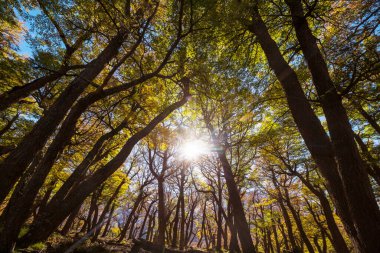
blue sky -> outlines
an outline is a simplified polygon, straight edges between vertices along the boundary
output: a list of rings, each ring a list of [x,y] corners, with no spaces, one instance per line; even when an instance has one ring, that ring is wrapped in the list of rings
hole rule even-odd
[[[28,57],[31,57],[32,55],[32,49],[25,39],[25,33],[20,39],[19,49],[18,51],[19,53]],[[33,32],[31,32],[31,23],[23,18],[19,13],[17,10],[15,10],[18,20],[22,22],[25,29],[33,35]],[[40,11],[36,9],[32,9],[30,10],[24,10],[27,12],[31,15],[34,16],[38,15],[40,12]]]

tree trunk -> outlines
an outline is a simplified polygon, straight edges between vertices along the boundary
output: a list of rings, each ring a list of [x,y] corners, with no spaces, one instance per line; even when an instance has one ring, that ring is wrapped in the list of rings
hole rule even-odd
[[[180,219],[180,239],[179,246],[180,250],[183,250],[185,245],[185,210],[184,191],[184,182],[185,178],[184,171],[185,168],[182,168],[181,173],[181,180],[180,195],[179,197],[181,214]]]
[[[157,243],[159,247],[163,250],[165,249],[165,240],[166,220],[166,214],[165,199],[164,184],[163,179],[158,179],[158,232]]]
[[[336,223],[333,215],[333,211],[331,209],[329,201],[322,190],[315,187],[307,180],[302,175],[297,172],[293,172],[302,182],[319,200],[325,216],[327,225],[331,234],[332,238],[332,244],[337,253],[349,253],[349,250],[345,241]]]
[[[359,135],[354,133],[354,137],[363,154],[367,161],[368,170],[368,174],[372,176],[379,186],[380,186],[380,167],[379,167],[377,159],[373,157],[369,151],[367,146]]]
[[[204,230],[205,232],[205,227],[206,213],[207,201],[205,201],[204,204],[202,213],[201,230],[200,238],[197,245],[198,248],[202,246],[203,238],[204,236],[205,238]]]
[[[233,211],[236,228],[238,233],[243,253],[254,253],[255,250],[251,236],[249,226],[246,219],[243,205],[241,199],[240,194],[235,181],[232,171],[231,167],[226,157],[225,151],[217,152],[222,165],[227,187],[228,189],[229,197]]]
[[[56,179],[54,180],[53,180],[47,185],[47,189],[42,198],[38,204],[38,212],[43,211],[47,204],[56,185],[57,181]]]
[[[352,237],[356,237],[356,229],[351,219],[351,215],[348,207],[347,200],[343,187],[342,181],[340,177],[334,155],[334,151],[328,136],[324,130],[318,118],[312,109],[303,91],[300,83],[294,70],[290,67],[281,54],[276,43],[271,37],[264,22],[261,17],[256,6],[253,10],[254,14],[252,22],[247,26],[250,31],[255,34],[268,60],[269,65],[273,69],[285,92],[289,108],[293,116],[295,122],[312,156],[319,168],[323,177],[326,179],[327,187],[337,209],[338,214],[345,225],[345,228]]]
[[[311,73],[314,85],[318,93],[326,119],[330,134],[338,164],[338,168],[343,184],[352,220],[355,226],[358,238],[354,241],[354,245],[357,250],[363,252],[380,252],[380,240],[377,239],[380,232],[380,212],[363,164],[356,145],[347,113],[329,75],[328,68],[320,50],[304,16],[301,0],[285,0],[290,9],[293,22],[297,37]]]
[[[143,234],[148,234],[144,232],[146,222],[149,216],[151,208],[152,208],[154,203],[156,202],[154,201],[152,201],[149,205],[148,210],[147,208],[146,213],[142,224],[140,229],[139,236],[137,237],[142,238]],[[146,240],[148,239],[146,236]],[[149,230],[149,225],[148,228]]]
[[[360,104],[360,103],[354,101],[352,103],[357,110],[367,121],[377,133],[378,134],[380,135],[380,126],[376,120],[370,114],[366,112]]]
[[[180,100],[167,107],[163,112],[158,115],[146,126],[128,139],[118,154],[105,165],[92,174],[92,175],[78,185],[65,197],[65,201],[58,203],[49,203],[46,209],[48,210],[33,222],[29,231],[26,235],[19,240],[22,245],[26,245],[46,239],[69,214],[71,210],[75,209],[80,203],[110,176],[122,165],[136,144],[138,142],[152,131],[156,125],[157,125],[175,110],[187,102],[188,90],[185,90],[184,97]]]
[[[278,252],[281,252],[281,248],[278,237],[277,228],[276,224],[275,223],[272,225],[272,229],[275,241],[276,251],[276,252],[280,253]]]
[[[184,183],[185,177],[184,173],[184,169],[182,166],[180,176],[179,193],[179,194],[177,202],[175,215],[173,227],[173,235],[172,246],[173,248],[177,247],[178,230],[180,214],[180,213],[185,209],[180,207],[183,205],[184,195]],[[183,234],[182,223],[183,221],[181,217],[180,239],[180,249],[182,248],[183,250],[183,238],[184,240]],[[183,212],[181,216],[185,215],[183,214]]]
[[[74,103],[89,84],[103,69],[110,60],[116,56],[124,40],[126,33],[120,31],[110,42],[105,49],[101,52],[97,58],[90,62],[84,70],[71,83],[63,92],[39,121],[35,125],[32,130],[28,133],[18,145],[3,161],[0,166],[0,172],[2,176],[0,179],[0,202],[3,201],[15,183],[25,170],[34,157],[44,146],[51,135],[55,130]],[[1,235],[0,248],[5,250],[7,247],[5,241],[13,240],[7,235]],[[4,227],[5,231],[8,229]]]
[[[293,206],[290,199],[287,189],[285,189],[285,200],[287,204],[295,222],[303,242],[305,243],[309,253],[313,253],[315,252],[313,247],[304,230],[301,219],[299,215]]]
[[[178,198],[176,206],[175,216],[173,222],[172,242],[171,244],[172,248],[176,248],[177,247],[178,229],[179,221],[180,203],[180,198]]]
[[[222,241],[221,243],[222,237],[222,210],[220,205],[218,205],[217,220],[217,238],[216,249],[217,251],[221,251]],[[220,169],[218,169],[217,174],[217,180],[218,186],[217,184],[218,190],[218,197],[219,201],[222,201],[222,191],[221,174]]]
[[[140,191],[135,201],[134,202],[131,212],[130,212],[126,221],[124,227],[119,236],[118,242],[121,242],[126,236],[127,231],[130,226],[132,219],[135,214],[137,209],[140,205],[140,204],[146,196],[144,193],[143,189],[140,189]]]
[[[113,214],[116,207],[116,206],[115,202],[112,206],[110,211],[109,214],[106,225],[102,234],[101,237],[106,237],[110,228]]]
[[[125,183],[125,180],[122,180],[115,190],[111,197],[109,199],[104,207],[103,211],[95,225],[98,224],[104,223],[103,222],[106,217],[107,213],[108,213],[112,203],[113,203],[119,193],[119,192],[121,188]],[[93,240],[96,240],[98,237],[101,231],[101,227],[99,227],[96,231],[93,237]],[[110,213],[109,215],[111,215]]]
[[[296,253],[299,248],[297,244],[296,245],[296,240],[294,234],[291,220],[284,203],[284,199],[281,192],[274,175],[274,173],[272,173],[272,180],[276,188],[278,195],[278,196],[277,200],[280,206],[281,211],[283,215],[282,215],[284,219],[285,223],[288,233],[288,235],[293,252],[294,250]],[[286,249],[289,250],[289,248]]]
[[[79,205],[70,215],[67,219],[65,224],[61,231],[62,236],[63,235],[67,235],[71,228],[75,220],[75,219],[79,212],[81,207],[81,205]]]

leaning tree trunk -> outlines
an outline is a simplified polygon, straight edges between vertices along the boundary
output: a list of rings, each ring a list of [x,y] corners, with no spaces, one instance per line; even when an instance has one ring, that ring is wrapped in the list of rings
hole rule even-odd
[[[147,221],[150,214],[150,212],[152,208],[155,201],[152,201],[149,205],[148,209],[146,211],[145,218],[144,216],[143,222],[141,226],[138,238],[142,238],[145,233],[146,235],[148,234],[144,232],[145,228],[146,222]],[[147,237],[146,238],[147,240]]]
[[[113,194],[112,195],[108,200],[105,206],[104,207],[102,212],[98,220],[95,225],[96,227],[96,224],[101,224],[103,223],[105,219],[107,214],[111,215],[113,214],[109,213],[109,209],[119,193],[119,192],[121,188],[125,183],[125,182],[124,178],[117,187]],[[95,232],[93,237],[93,241],[95,241],[98,237],[101,231],[101,225]]]
[[[303,91],[300,83],[295,72],[284,59],[276,43],[271,37],[265,24],[260,15],[256,5],[253,9],[254,15],[252,21],[246,26],[250,31],[255,34],[268,60],[269,65],[274,71],[282,86],[286,96],[289,108],[296,124],[312,156],[319,168],[322,175],[326,180],[327,188],[332,198],[337,209],[338,214],[344,224],[347,231],[355,241],[359,239],[356,236],[356,229],[352,221],[351,216],[343,186],[338,170],[331,142],[322,125],[312,108]]]
[[[57,71],[53,71],[53,73],[43,76],[21,86],[15,86],[10,90],[0,94],[0,111],[3,111],[10,107],[14,103],[15,103],[31,94],[34,91],[45,86],[45,85],[59,79],[67,73],[68,71],[84,67],[80,66],[68,66],[68,62],[73,55],[83,44],[90,36],[90,32],[86,31],[80,36],[77,39],[72,45],[66,44],[66,51],[64,55],[61,67]]]
[[[70,213],[74,209],[81,203],[100,185],[108,179],[124,162],[131,152],[134,147],[139,141],[150,133],[155,127],[175,110],[179,108],[187,102],[189,93],[188,87],[185,87],[183,98],[169,106],[162,112],[153,119],[142,129],[128,139],[117,155],[106,164],[95,172],[85,180],[77,185],[73,190],[68,193],[64,200],[59,203],[55,202],[48,204],[44,213],[38,216],[31,226],[27,234],[20,238],[18,241],[20,245],[25,246],[32,244],[36,242],[46,240],[51,233],[59,226]]]
[[[25,170],[34,157],[44,146],[51,135],[55,130],[74,103],[89,84],[103,69],[106,64],[116,56],[124,40],[126,33],[121,31],[113,38],[104,50],[100,53],[98,57],[88,64],[86,68],[71,83],[63,92],[39,121],[35,125],[31,131],[23,139],[13,151],[3,161],[0,165],[0,172],[2,176],[0,178],[0,202],[3,201],[15,183]],[[8,235],[0,235],[0,245],[4,245],[4,249],[7,248],[5,241],[9,241]]]
[[[65,223],[65,224],[60,232],[61,234],[66,236],[69,232],[75,220],[75,219],[79,212],[81,207],[81,205],[79,205],[70,215],[67,219]]]
[[[317,42],[310,29],[304,14],[301,0],[285,0],[290,9],[293,23],[297,37],[311,73],[314,85],[320,98],[322,107],[324,112],[331,137],[338,164],[339,171],[343,184],[351,217],[357,231],[358,240],[354,242],[355,248],[361,252],[380,252],[380,240],[377,239],[380,232],[380,211],[371,187],[366,171],[355,142],[351,126],[346,111],[330,77],[326,63],[317,45]]]
[[[300,174],[297,172],[293,172],[314,195],[316,195],[320,202],[323,212],[325,216],[326,222],[332,237],[332,244],[337,253],[349,253],[349,250],[345,241],[342,235],[339,230],[334,218],[333,213],[331,209],[329,201],[322,190],[315,187],[307,180]]]
[[[218,156],[221,162],[223,169],[225,179],[233,212],[236,227],[239,237],[243,253],[254,253],[255,250],[250,231],[249,226],[246,219],[243,205],[241,199],[239,191],[237,187],[231,167],[226,157],[225,151],[221,151],[223,152],[218,152]]]
[[[288,207],[292,215],[297,227],[303,242],[305,243],[309,253],[313,253],[315,252],[313,247],[311,243],[304,230],[304,229],[300,216],[295,209],[292,204],[288,193],[287,189],[285,189],[285,200]]]
[[[143,189],[140,189],[140,191],[135,201],[134,202],[132,209],[129,215],[119,236],[118,242],[120,242],[124,239],[125,239],[127,231],[131,224],[132,219],[135,214],[137,209],[140,205],[146,195],[144,193]]]

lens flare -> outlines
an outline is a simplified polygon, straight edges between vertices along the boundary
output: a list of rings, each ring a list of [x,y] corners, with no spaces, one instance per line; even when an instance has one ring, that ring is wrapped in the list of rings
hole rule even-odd
[[[180,153],[183,158],[187,160],[195,160],[201,156],[209,152],[209,145],[205,142],[201,140],[190,140],[192,141],[187,141],[183,143],[180,149]]]

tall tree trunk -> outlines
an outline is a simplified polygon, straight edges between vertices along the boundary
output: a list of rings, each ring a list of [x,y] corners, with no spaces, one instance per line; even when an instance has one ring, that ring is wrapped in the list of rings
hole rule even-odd
[[[228,242],[228,223],[226,220],[224,224],[223,239],[223,247],[226,251],[227,250],[229,249]]]
[[[185,245],[185,210],[184,191],[184,182],[185,178],[184,171],[185,168],[182,168],[181,173],[181,180],[180,195],[179,197],[181,214],[180,219],[180,239],[179,246],[180,250],[183,250]]]
[[[284,245],[286,250],[290,249],[286,233],[285,234],[285,229],[284,227],[282,223],[281,225],[281,221],[280,219],[278,220],[279,228],[280,232],[284,241]]]
[[[128,228],[129,228],[134,215],[135,215],[137,209],[140,205],[140,204],[146,196],[144,193],[143,189],[140,189],[140,191],[134,203],[130,213],[129,214],[122,231],[121,232],[119,236],[118,242],[120,242],[124,239],[125,239]]]
[[[230,215],[230,221],[231,225],[230,230],[231,237],[230,239],[229,252],[234,253],[239,253],[241,252],[238,241],[238,233],[237,229],[235,225],[234,216],[232,215]]]
[[[180,213],[185,209],[180,207],[183,205],[184,199],[184,179],[185,181],[184,169],[183,165],[181,169],[180,178],[179,190],[179,194],[177,202],[176,210],[173,227],[173,234],[172,247],[177,247],[178,230],[180,214]],[[183,233],[184,233],[182,229],[182,217],[181,219],[180,238],[180,250],[182,245],[183,248],[183,238],[184,240]],[[181,216],[185,215],[184,214],[183,212]]]
[[[171,245],[173,249],[177,247],[178,237],[178,231],[179,221],[180,203],[180,198],[178,198],[176,206],[175,215],[173,222],[172,239]]]
[[[47,204],[56,185],[57,181],[56,179],[54,180],[53,180],[47,185],[47,189],[42,198],[38,204],[38,212],[43,211]]]
[[[102,212],[98,220],[95,224],[95,225],[100,224],[102,224],[107,214],[111,215],[111,213],[109,213],[109,208],[110,210],[111,205],[114,201],[119,193],[119,192],[121,188],[125,183],[125,182],[124,178],[117,187],[112,195],[108,200],[105,206],[104,207]],[[93,238],[93,240],[96,240],[98,237],[101,231],[101,225],[95,232]]]
[[[31,226],[31,228],[26,235],[19,240],[20,243],[26,245],[46,239],[69,214],[74,209],[90,194],[120,167],[128,156],[137,142],[138,142],[147,135],[163,120],[175,110],[187,102],[188,98],[188,87],[184,92],[184,96],[181,100],[174,103],[166,108],[141,130],[129,138],[116,156],[105,165],[92,174],[92,175],[78,185],[66,196],[64,202],[48,204],[47,210],[36,219]]]
[[[160,249],[160,250],[164,250],[165,246],[165,240],[166,222],[166,218],[167,218],[166,214],[165,199],[164,184],[164,180],[160,178],[158,181],[158,231],[157,244],[159,245]]]
[[[376,120],[367,112],[366,112],[360,104],[360,103],[353,101],[352,103],[357,111],[363,116],[372,127],[377,133],[378,134],[380,134],[380,126]]]
[[[380,252],[380,240],[377,239],[380,232],[380,211],[374,195],[364,166],[358,151],[346,111],[329,75],[328,68],[320,50],[317,45],[316,40],[309,27],[306,18],[304,14],[301,0],[285,0],[290,9],[293,22],[297,37],[311,73],[314,85],[318,93],[326,119],[337,160],[339,172],[342,180],[347,200],[350,213],[357,232],[358,240],[353,242],[356,248],[362,252]]]
[[[2,176],[0,179],[0,202],[4,200],[12,187],[25,170],[34,157],[44,146],[51,135],[55,130],[74,103],[89,84],[103,69],[106,64],[116,56],[125,38],[126,32],[120,32],[112,39],[105,49],[101,52],[97,58],[90,62],[84,70],[71,83],[63,92],[45,114],[35,125],[32,130],[28,133],[18,145],[3,161],[0,165],[0,172]],[[0,249],[8,248],[5,245],[10,235],[0,235],[0,245]],[[2,227],[6,230],[8,228]]]
[[[115,210],[116,206],[116,205],[114,202],[113,204],[109,213],[109,214],[106,225],[101,236],[102,237],[106,237],[110,228],[113,214]]]
[[[223,169],[225,179],[229,194],[229,197],[233,211],[236,228],[237,229],[243,253],[254,253],[255,251],[250,231],[249,226],[246,219],[243,205],[241,199],[239,191],[237,187],[231,167],[228,161],[224,150],[220,152],[218,152],[218,156],[221,162]]]
[[[151,208],[152,208],[154,203],[156,202],[154,201],[152,201],[149,205],[148,210],[147,208],[146,213],[142,224],[140,229],[139,236],[137,237],[142,238],[143,234],[148,234],[144,232],[146,222],[149,216]],[[148,239],[147,236],[146,239]],[[149,225],[148,228],[149,230]]]
[[[197,246],[197,247],[201,247],[202,246],[203,238],[204,236],[205,238],[204,230],[205,232],[205,227],[206,213],[207,201],[205,201],[204,204],[202,214],[201,229],[200,234],[201,232],[200,236]]]
[[[335,221],[331,207],[329,201],[326,196],[322,189],[318,189],[309,181],[306,178],[296,171],[292,171],[294,175],[296,175],[302,182],[319,200],[324,214],[326,219],[326,222],[332,237],[332,244],[337,253],[349,253],[349,250],[345,241]]]
[[[147,238],[148,241],[152,241],[153,235],[153,230],[155,226],[155,222],[157,210],[156,208],[153,213],[149,216],[149,221],[148,225]]]
[[[281,211],[282,213],[288,233],[286,238],[288,237],[290,241],[291,247],[292,245],[292,250],[296,252],[300,249],[299,248],[296,242],[295,236],[293,230],[292,223],[290,217],[286,208],[284,202],[285,201],[282,194],[277,182],[275,178],[274,172],[272,172],[272,180],[276,188],[278,196],[277,200],[280,206]],[[289,250],[289,248],[286,249]]]
[[[96,192],[93,192],[91,196],[90,207],[88,210],[88,211],[84,227],[80,230],[83,232],[87,232],[88,233],[91,229],[91,223],[94,211],[95,211],[96,201]]]
[[[280,243],[278,238],[277,227],[274,220],[271,222],[273,222],[272,229],[275,241],[276,251],[277,253],[281,252],[281,248]]]
[[[367,161],[368,170],[367,168],[367,170],[369,175],[371,175],[380,187],[380,168],[378,164],[378,160],[372,156],[368,149],[367,145],[364,143],[362,139],[358,134],[354,133],[354,137],[363,154]]]
[[[304,230],[302,222],[300,217],[298,213],[293,206],[290,199],[287,188],[284,190],[285,194],[285,200],[288,207],[292,215],[297,227],[303,242],[305,243],[309,253],[313,253],[315,252],[313,247],[311,243]]]
[[[217,251],[221,251],[222,241],[221,243],[222,237],[222,211],[221,206],[218,205],[217,220],[217,238],[216,249]],[[217,172],[217,177],[218,197],[219,201],[222,201],[222,187],[221,176],[221,172],[219,168]]]
[[[257,6],[253,7],[253,20],[246,26],[250,31],[255,34],[267,58],[269,65],[273,69],[285,92],[289,108],[296,124],[304,140],[307,147],[320,170],[322,175],[326,180],[327,188],[332,198],[337,209],[338,214],[344,224],[347,231],[354,240],[358,241],[356,234],[356,229],[352,221],[351,216],[343,186],[338,170],[331,142],[322,125],[318,118],[315,114],[303,91],[300,83],[295,72],[289,65],[282,56],[276,43],[271,37],[264,22],[259,13]]]
[[[81,207],[81,205],[79,205],[70,215],[67,219],[65,224],[61,231],[62,236],[63,235],[67,235],[71,228],[75,220],[75,219],[79,212]]]

